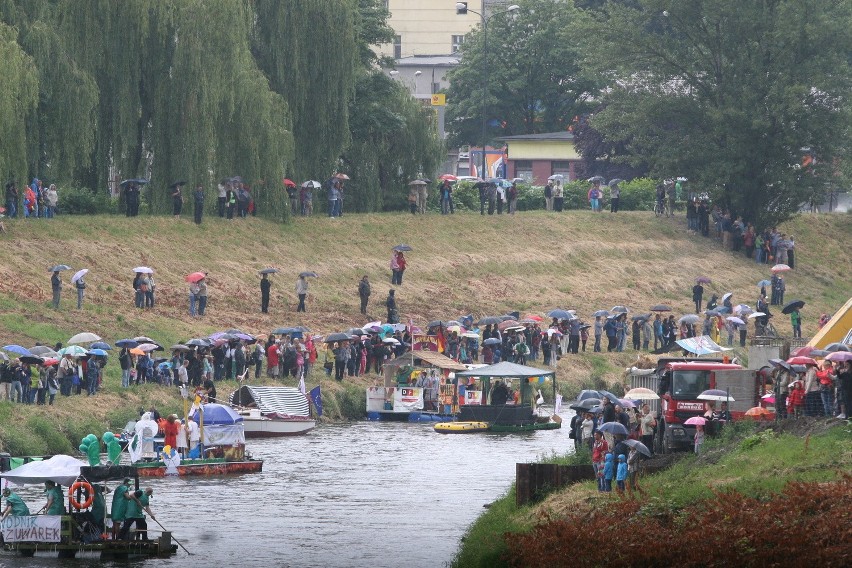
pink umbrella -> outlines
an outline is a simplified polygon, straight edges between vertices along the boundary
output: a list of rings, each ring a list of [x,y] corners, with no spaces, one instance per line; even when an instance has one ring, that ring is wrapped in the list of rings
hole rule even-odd
[[[683,423],[686,425],[702,425],[702,426],[706,424],[706,419],[703,417],[699,416],[695,416],[690,418]]]
[[[785,264],[775,264],[771,269],[772,273],[784,272],[787,271],[791,270],[790,266],[789,266]]]
[[[837,362],[846,361],[852,361],[852,352],[840,351],[836,351],[838,352],[833,352],[826,356],[825,359],[831,361]]]

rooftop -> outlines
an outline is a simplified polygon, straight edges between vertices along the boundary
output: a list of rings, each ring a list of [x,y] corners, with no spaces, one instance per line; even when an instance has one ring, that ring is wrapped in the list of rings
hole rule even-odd
[[[525,140],[573,140],[574,136],[573,133],[566,131],[558,131],[556,132],[533,134],[527,134],[503,137],[497,138],[502,141]]]

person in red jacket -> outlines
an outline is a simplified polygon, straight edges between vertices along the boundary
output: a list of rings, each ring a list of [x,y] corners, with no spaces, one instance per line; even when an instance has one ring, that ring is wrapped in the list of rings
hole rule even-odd
[[[603,493],[604,490],[603,469],[605,456],[609,449],[608,444],[600,431],[595,430],[594,435],[594,439],[592,449],[592,461],[598,485],[598,490]]]
[[[180,430],[180,423],[176,420],[177,416],[171,413],[167,418],[162,427],[164,435],[164,446],[169,446],[173,448],[177,448],[177,435]]]
[[[280,364],[279,356],[280,354],[279,343],[277,340],[269,346],[266,353],[267,357],[267,376],[273,378],[277,378],[279,374],[279,362]]]

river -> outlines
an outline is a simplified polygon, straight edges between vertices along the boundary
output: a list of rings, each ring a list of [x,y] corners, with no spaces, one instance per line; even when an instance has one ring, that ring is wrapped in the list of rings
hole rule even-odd
[[[253,456],[265,459],[262,474],[212,478],[166,478],[144,483],[154,489],[151,507],[160,522],[193,553],[193,560],[214,566],[261,565],[304,568],[311,567],[441,567],[451,562],[465,529],[481,514],[484,505],[502,496],[514,480],[516,462],[534,461],[539,457],[570,451],[568,429],[518,434],[440,435],[428,424],[360,422],[343,425],[324,425],[304,436],[248,442]],[[69,562],[39,558],[29,560],[2,554],[0,566],[35,566],[64,565]],[[145,566],[186,566],[187,554],[181,550],[174,558],[144,561]],[[40,507],[43,499],[28,488],[19,492],[33,511]],[[76,561],[75,566],[105,566],[102,562]],[[149,528],[159,528],[149,519]]]

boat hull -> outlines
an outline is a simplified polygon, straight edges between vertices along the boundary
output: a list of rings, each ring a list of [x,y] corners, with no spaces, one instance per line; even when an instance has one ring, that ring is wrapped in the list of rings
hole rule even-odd
[[[246,438],[264,438],[303,435],[313,429],[316,425],[316,421],[312,419],[300,420],[286,420],[270,418],[254,419],[244,418],[243,423]]]
[[[258,473],[262,471],[263,460],[219,461],[205,460],[201,463],[183,463],[176,468],[179,476],[212,476],[236,474]],[[159,462],[155,461],[153,465],[137,464],[137,470],[140,477],[167,477],[166,466]]]

